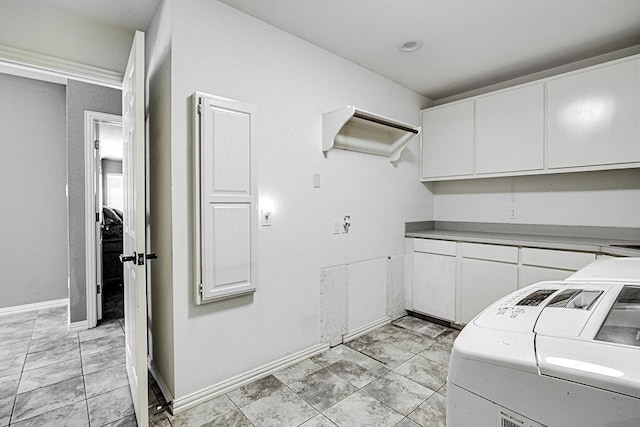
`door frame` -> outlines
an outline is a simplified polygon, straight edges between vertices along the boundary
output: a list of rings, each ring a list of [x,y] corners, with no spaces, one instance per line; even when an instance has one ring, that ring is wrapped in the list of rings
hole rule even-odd
[[[96,138],[95,131],[97,122],[105,122],[122,124],[122,116],[86,110],[84,114],[84,148],[85,170],[85,241],[86,263],[86,292],[87,320],[88,328],[96,327],[98,318],[97,295],[97,252],[98,245],[95,228],[97,207],[95,198],[97,181],[96,177],[97,169],[94,159],[95,142]]]

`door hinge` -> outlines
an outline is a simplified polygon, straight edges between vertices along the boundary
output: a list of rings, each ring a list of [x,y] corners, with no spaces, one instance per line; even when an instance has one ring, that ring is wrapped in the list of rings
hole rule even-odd
[[[97,294],[101,294],[101,289],[102,287],[99,283],[97,286],[97,291],[96,289]]]
[[[95,213],[96,217],[96,222],[100,222],[100,214],[97,212]]]
[[[197,113],[200,115],[202,112],[202,105],[200,102],[197,106]]]
[[[203,285],[201,282],[198,286],[198,290],[201,295],[203,295],[204,289],[203,290]]]
[[[94,139],[94,148],[97,150],[99,150],[100,146],[100,142],[97,138],[95,141]]]

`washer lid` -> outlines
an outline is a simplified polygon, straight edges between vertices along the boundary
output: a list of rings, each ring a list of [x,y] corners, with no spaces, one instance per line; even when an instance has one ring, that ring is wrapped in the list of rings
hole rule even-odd
[[[538,365],[541,375],[550,376],[630,396],[640,399],[640,347],[623,346],[599,341],[587,341],[537,335],[535,339],[536,355]]]

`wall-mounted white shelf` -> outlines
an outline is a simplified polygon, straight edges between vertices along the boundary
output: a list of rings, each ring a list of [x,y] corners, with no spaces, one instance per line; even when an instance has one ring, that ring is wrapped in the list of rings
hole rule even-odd
[[[347,106],[323,114],[323,153],[335,148],[386,156],[392,162],[398,160],[403,150],[411,139],[420,133],[420,128],[359,109],[353,106]]]

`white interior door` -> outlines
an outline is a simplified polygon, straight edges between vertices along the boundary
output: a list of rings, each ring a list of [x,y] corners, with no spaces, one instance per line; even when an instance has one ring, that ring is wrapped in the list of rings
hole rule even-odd
[[[123,82],[123,169],[124,191],[123,246],[124,288],[125,292],[124,299],[126,346],[126,364],[138,426],[148,426],[147,326],[146,271],[146,264],[145,171],[146,161],[145,146],[144,75],[144,33],[136,31]]]

